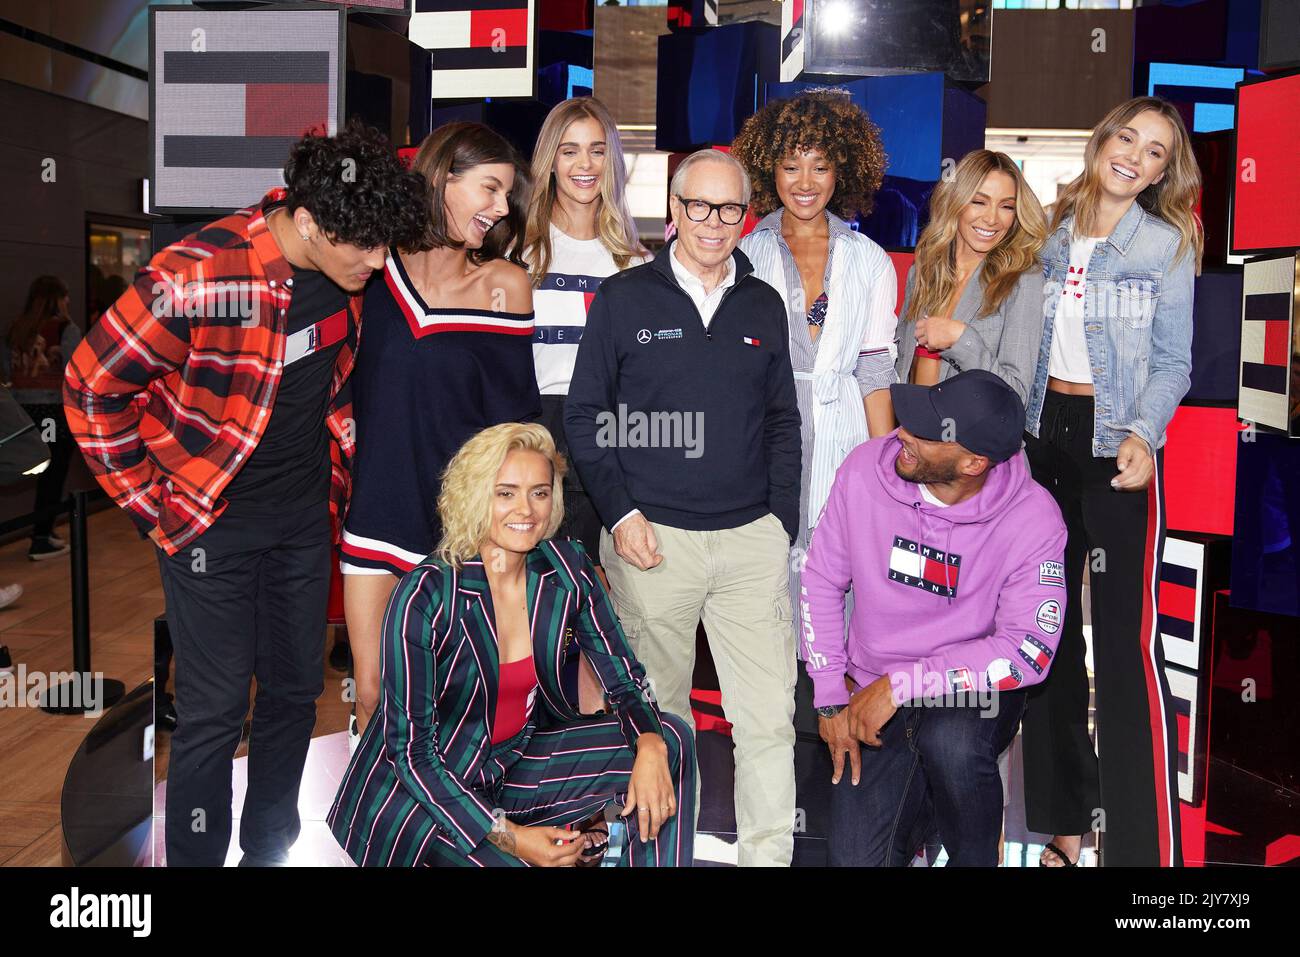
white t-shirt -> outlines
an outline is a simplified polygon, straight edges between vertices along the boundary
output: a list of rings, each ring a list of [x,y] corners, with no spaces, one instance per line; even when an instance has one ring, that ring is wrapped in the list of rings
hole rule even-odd
[[[1064,288],[1056,310],[1049,361],[1049,375],[1064,381],[1089,384],[1093,381],[1084,332],[1086,275],[1090,259],[1095,246],[1107,237],[1083,237],[1071,239],[1070,260]]]
[[[949,503],[944,502],[933,494],[925,483],[919,483],[919,488],[921,496],[927,503],[941,507],[947,508]]]
[[[539,392],[545,395],[567,395],[589,306],[602,279],[618,271],[614,258],[599,238],[581,240],[572,238],[552,224],[550,230],[552,257],[540,287],[534,290],[534,360]],[[634,259],[628,268],[645,261]]]

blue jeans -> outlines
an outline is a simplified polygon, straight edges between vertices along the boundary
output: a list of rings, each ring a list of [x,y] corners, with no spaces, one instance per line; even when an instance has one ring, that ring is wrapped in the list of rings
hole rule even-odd
[[[1024,692],[1003,692],[995,698],[996,711],[971,706],[901,707],[880,732],[882,747],[861,747],[862,767],[860,783],[854,787],[847,762],[839,784],[832,786],[828,860],[832,866],[907,866],[927,838],[936,831],[949,857],[948,866],[997,866],[1003,807],[1003,792],[997,759],[1014,738],[1024,706]]]

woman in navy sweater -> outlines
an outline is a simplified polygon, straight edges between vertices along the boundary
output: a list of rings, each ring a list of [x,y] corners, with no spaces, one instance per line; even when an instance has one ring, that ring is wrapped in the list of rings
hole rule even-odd
[[[529,182],[526,166],[510,144],[482,124],[458,122],[442,126],[425,139],[412,164],[432,185],[432,206],[428,230],[416,249],[390,250],[382,275],[369,284],[363,306],[363,329],[353,381],[357,452],[353,468],[353,487],[341,543],[345,609],[356,679],[356,735],[362,730],[377,705],[379,690],[379,637],[384,609],[397,579],[422,561],[437,546],[441,533],[436,507],[443,471],[463,443],[486,426],[541,417],[532,353],[533,318],[531,284],[519,254]]]

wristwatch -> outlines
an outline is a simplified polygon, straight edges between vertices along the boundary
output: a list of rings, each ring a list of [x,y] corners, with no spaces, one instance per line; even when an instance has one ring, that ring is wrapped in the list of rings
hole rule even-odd
[[[833,705],[831,706],[825,706],[816,708],[817,714],[821,717],[829,719],[834,717],[847,706],[845,705]]]

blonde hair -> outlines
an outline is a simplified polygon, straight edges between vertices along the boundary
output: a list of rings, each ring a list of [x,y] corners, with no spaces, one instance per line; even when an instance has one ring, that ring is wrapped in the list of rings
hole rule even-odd
[[[1167,164],[1161,181],[1149,186],[1136,198],[1141,207],[1173,226],[1181,234],[1174,260],[1190,250],[1195,256],[1196,271],[1199,275],[1203,246],[1203,233],[1194,212],[1201,186],[1201,175],[1186,128],[1177,109],[1165,100],[1155,97],[1144,96],[1131,99],[1115,107],[1096,125],[1085,149],[1083,172],[1060,191],[1052,209],[1051,231],[1055,231],[1070,212],[1074,214],[1074,236],[1091,236],[1101,195],[1099,164],[1101,150],[1105,143],[1141,113],[1149,110],[1157,113],[1169,122],[1174,132],[1174,143],[1170,144]]]
[[[1038,254],[1047,234],[1045,213],[1016,163],[1004,153],[979,149],[969,152],[957,165],[951,180],[940,182],[933,191],[930,202],[930,219],[916,246],[913,292],[905,319],[913,322],[926,312],[936,313],[945,309],[957,285],[956,253],[960,215],[980,189],[986,177],[993,172],[1001,172],[1012,178],[1016,185],[1015,220],[1007,234],[985,257],[980,272],[984,287],[979,316],[989,315],[997,310],[1014,289],[1021,275],[1039,267]]]
[[[606,107],[594,97],[575,97],[557,104],[548,114],[539,133],[534,150],[531,171],[534,187],[527,208],[527,223],[523,246],[531,277],[535,285],[539,284],[549,269],[552,256],[550,229],[554,214],[557,188],[553,173],[555,158],[566,131],[573,122],[587,118],[593,119],[601,126],[606,147],[605,164],[600,178],[596,230],[597,236],[610,252],[619,270],[627,268],[633,258],[646,255],[626,195],[627,170],[617,126]]]
[[[562,482],[568,466],[545,426],[533,423],[504,423],[481,430],[462,446],[444,471],[437,506],[444,532],[435,554],[449,565],[459,568],[469,559],[478,554],[491,526],[493,509],[492,504],[496,478],[509,452],[520,450],[539,452],[552,464],[552,513],[542,539],[549,539],[556,533],[563,519]]]

